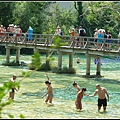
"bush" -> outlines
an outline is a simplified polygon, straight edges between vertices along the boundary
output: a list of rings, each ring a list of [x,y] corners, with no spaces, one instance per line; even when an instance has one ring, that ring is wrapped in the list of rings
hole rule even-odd
[[[76,74],[76,69],[74,68],[63,67],[63,68],[59,70],[58,67],[54,67],[51,69],[53,73],[66,74]]]

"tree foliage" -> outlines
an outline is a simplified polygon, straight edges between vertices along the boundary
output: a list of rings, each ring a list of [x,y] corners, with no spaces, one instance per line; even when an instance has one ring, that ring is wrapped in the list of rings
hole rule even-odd
[[[34,32],[36,33],[40,33],[38,34],[42,33],[44,26],[43,28],[44,24],[45,20],[46,22],[46,17],[45,8],[49,6],[48,5],[51,3],[49,2],[17,2],[15,5],[15,7],[13,11],[14,22],[15,24],[19,24],[25,33],[27,31],[29,26],[33,26],[31,27],[34,28]]]
[[[25,32],[27,31],[29,26],[32,26],[34,33],[43,34],[54,34],[57,25],[59,25],[60,26],[63,33],[63,35],[71,35],[69,34],[69,30],[73,25],[76,29],[81,25],[85,29],[87,33],[86,35],[89,36],[93,36],[94,30],[96,28],[103,28],[107,31],[111,32],[113,38],[117,38],[118,30],[119,27],[120,29],[120,21],[119,23],[120,15],[120,2],[109,2],[105,1],[95,2],[87,1],[89,2],[82,2],[80,1],[76,2],[72,2],[75,4],[68,9],[61,8],[60,5],[52,2],[39,2],[32,1],[34,2],[19,1],[21,2],[1,2],[0,6],[0,10],[2,11],[0,14],[0,23],[4,25],[6,27],[10,24],[12,23],[18,25],[20,25],[24,33]],[[75,10],[73,10],[73,7],[75,7]],[[4,53],[4,52],[5,51],[1,52]]]
[[[0,15],[0,24],[4,25],[6,27],[10,24],[14,22],[14,20],[12,12],[15,6],[15,2],[0,2],[0,12],[1,10]]]
[[[118,29],[120,22],[119,24],[120,14],[120,10],[118,2],[88,2],[88,8],[86,8],[87,10],[85,14],[85,17],[89,25],[90,32],[91,31],[94,31],[95,28],[103,28],[107,31],[105,32],[109,31],[111,32],[113,37],[116,37],[118,33]],[[94,34],[91,32],[90,35]]]

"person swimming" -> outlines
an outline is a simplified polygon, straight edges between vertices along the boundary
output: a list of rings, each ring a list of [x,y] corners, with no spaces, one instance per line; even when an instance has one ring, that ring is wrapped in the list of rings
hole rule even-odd
[[[77,55],[76,58],[77,64],[81,63],[80,62],[80,59]]]

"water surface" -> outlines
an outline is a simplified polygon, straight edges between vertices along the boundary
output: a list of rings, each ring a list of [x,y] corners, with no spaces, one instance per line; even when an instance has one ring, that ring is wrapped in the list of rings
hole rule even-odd
[[[120,118],[120,114],[119,116],[120,110],[120,75],[119,77],[120,69],[120,63],[118,62],[111,63],[113,62],[111,62],[104,64],[101,65],[101,75],[105,76],[104,77],[100,78],[83,78],[82,75],[85,75],[86,71],[86,58],[85,56],[81,54],[77,54],[77,56],[79,56],[81,61],[79,65],[76,62],[76,53],[74,56],[74,61],[73,65],[76,70],[77,74],[59,74],[51,73],[50,71],[48,72],[53,88],[54,98],[53,100],[54,106],[50,107],[44,104],[45,97],[43,100],[41,97],[46,91],[46,87],[44,83],[46,79],[45,74],[45,72],[33,72],[29,78],[25,78],[21,83],[21,87],[19,92],[15,94],[15,102],[11,105],[6,107],[6,108],[3,112],[4,119],[5,118],[7,118],[7,113],[14,114],[16,118],[19,118],[18,113],[21,114],[20,113],[24,114],[27,118],[97,118],[95,119],[102,118]],[[107,89],[110,96],[110,101],[108,102],[107,111],[106,113],[100,112],[99,114],[97,111],[97,96],[93,97],[91,97],[85,96],[82,101],[83,103],[83,110],[82,112],[78,112],[76,111],[74,102],[76,97],[76,91],[73,87],[72,85],[73,81],[75,81],[79,84],[81,88],[86,87],[87,89],[86,93],[91,94],[93,94],[95,90],[95,86],[98,82],[102,87],[104,87]],[[0,82],[7,82],[13,73],[16,73],[18,76],[18,80],[23,79],[19,76],[21,76],[22,71],[28,71],[28,67],[12,67],[4,66],[0,65],[1,70],[0,68],[1,75]],[[31,61],[31,56],[27,55],[23,56],[22,54],[20,57],[20,61],[25,61],[23,62],[30,63]],[[96,65],[94,64],[94,60],[92,57],[91,62],[91,75],[96,73]],[[63,66],[68,66],[69,55],[64,55],[62,59]],[[0,64],[4,61],[6,57],[4,55],[0,55]],[[55,54],[54,57],[55,59],[52,63],[57,66],[57,54]],[[45,55],[43,54],[41,56],[43,62],[45,59]],[[11,60],[15,59],[15,55],[11,55]],[[101,58],[104,59],[109,59],[107,58]]]

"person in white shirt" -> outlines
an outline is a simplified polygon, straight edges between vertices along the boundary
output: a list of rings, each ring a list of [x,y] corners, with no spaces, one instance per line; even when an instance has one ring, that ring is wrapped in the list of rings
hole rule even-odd
[[[120,30],[119,28],[118,40],[118,52],[120,52]]]

